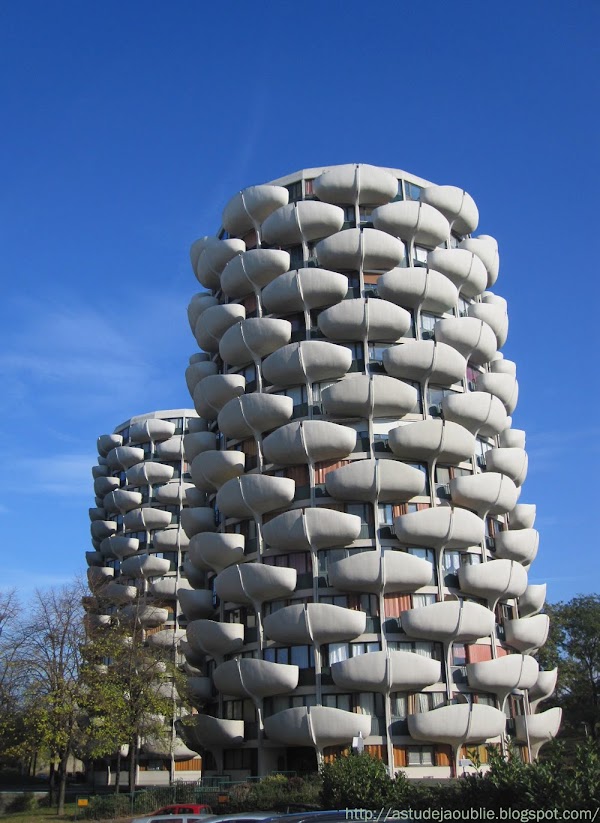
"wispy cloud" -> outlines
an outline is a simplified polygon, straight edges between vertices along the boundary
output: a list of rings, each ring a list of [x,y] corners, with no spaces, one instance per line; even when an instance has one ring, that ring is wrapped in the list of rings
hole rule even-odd
[[[24,458],[11,462],[19,477],[26,478],[26,482],[19,486],[11,485],[12,493],[18,493],[20,488],[25,494],[42,493],[64,496],[93,496],[91,468],[95,461],[95,454],[91,451],[86,454],[61,454],[50,456]]]
[[[570,429],[542,432],[529,431],[527,437],[527,450],[529,458],[529,473],[545,472],[555,467],[576,452],[583,450],[588,454],[598,452],[600,448],[600,427],[592,427],[578,429]]]

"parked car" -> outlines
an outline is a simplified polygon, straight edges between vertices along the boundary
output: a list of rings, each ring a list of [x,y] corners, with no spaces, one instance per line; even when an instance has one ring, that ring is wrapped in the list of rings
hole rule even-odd
[[[210,823],[262,823],[278,817],[278,813],[274,811],[260,812],[262,811],[252,811],[215,816],[210,818]]]
[[[205,823],[205,821],[212,820],[214,816],[205,814],[163,814],[159,815],[156,814],[132,819],[132,823]]]
[[[212,815],[213,813],[211,807],[206,804],[183,803],[164,806],[152,814],[155,816],[162,815]]]

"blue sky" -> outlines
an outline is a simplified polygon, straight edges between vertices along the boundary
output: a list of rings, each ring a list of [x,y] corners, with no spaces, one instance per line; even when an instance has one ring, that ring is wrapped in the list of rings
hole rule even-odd
[[[530,470],[521,501],[537,503],[541,546],[529,579],[548,583],[550,601],[598,590],[600,566],[594,510],[600,427],[595,306],[599,296],[595,268],[599,186],[598,33],[600,5],[596,2],[545,0],[486,2],[315,0],[216,4],[195,2],[52,2],[26,0],[0,8],[0,93],[2,102],[0,218],[1,244],[0,405],[3,437],[0,458],[1,584],[29,588],[62,581],[85,569],[96,437],[135,413],[190,405],[182,373],[195,348],[184,311],[196,287],[187,252],[194,238],[217,230],[221,208],[236,190],[307,166],[364,161],[404,169],[433,181],[463,186],[474,196],[481,213],[480,231],[498,237],[502,266],[495,290],[508,299],[511,327],[504,355],[517,361],[521,392],[513,425],[527,429]]]

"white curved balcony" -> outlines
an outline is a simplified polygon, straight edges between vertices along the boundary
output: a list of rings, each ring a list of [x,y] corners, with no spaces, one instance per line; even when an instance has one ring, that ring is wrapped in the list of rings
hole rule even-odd
[[[185,371],[185,376],[186,384],[191,397],[194,392],[199,383],[207,377],[218,373],[218,367],[216,363],[212,361],[206,361],[190,364]]]
[[[386,203],[393,199],[398,191],[398,180],[392,175],[383,169],[367,164],[343,164],[332,168],[324,172],[313,180],[313,189],[316,195],[324,202],[345,205],[359,204],[378,205]]]
[[[487,271],[487,287],[491,288],[497,280],[499,269],[499,261],[498,246],[497,242],[494,238],[487,235],[481,235],[477,237],[465,238],[460,244],[460,248],[465,249],[477,255],[483,263]]]
[[[113,470],[126,469],[144,460],[144,449],[130,446],[118,446],[113,449],[107,454],[106,459],[109,467]]]
[[[562,717],[562,709],[559,707],[554,707],[538,714],[532,715],[523,715],[515,717],[515,731],[517,740],[526,743],[530,743],[534,751],[534,757],[540,747],[557,736],[560,728]]]
[[[331,667],[332,678],[338,688],[387,694],[396,691],[417,692],[440,681],[441,677],[441,662],[410,652],[388,650],[388,651],[371,652],[334,663]]]
[[[539,666],[536,660],[531,656],[518,654],[510,654],[494,659],[469,664],[466,666],[468,682],[471,689],[498,694],[502,700],[512,691],[516,689],[530,689],[536,682],[539,672]]]
[[[175,430],[175,425],[169,421],[156,418],[151,418],[130,424],[129,435],[131,443],[138,443],[159,442],[173,437]]]
[[[205,310],[198,320],[194,332],[195,338],[200,348],[213,354],[218,351],[221,338],[230,327],[244,320],[246,316],[246,312],[244,306],[240,304],[225,304],[211,307]]]
[[[269,249],[257,248],[246,251],[232,259],[223,269],[220,279],[221,289],[229,298],[242,298],[259,291],[290,268],[290,256],[288,252],[276,249]]]
[[[105,586],[102,592],[102,597],[113,604],[120,605],[129,604],[136,600],[139,593],[136,587],[120,583],[117,581],[112,581]]]
[[[436,322],[434,332],[436,342],[444,343],[453,347],[467,360],[476,365],[480,365],[491,360],[497,350],[496,338],[491,328],[484,322],[471,317],[461,317],[457,318],[445,318]]]
[[[267,462],[279,465],[296,465],[343,458],[347,457],[355,449],[357,435],[355,430],[345,426],[321,420],[308,420],[288,423],[268,435],[263,442],[263,453]]]
[[[111,616],[107,614],[96,614],[88,613],[83,618],[83,622],[85,630],[88,632],[110,625],[111,621]]]
[[[410,460],[430,459],[435,458],[441,463],[456,464],[468,459],[475,453],[476,442],[474,435],[462,426],[455,422],[431,418],[426,420],[415,422],[392,429],[389,433],[389,445],[392,451],[397,457]]]
[[[341,378],[346,374],[352,364],[352,353],[348,348],[325,341],[314,340],[288,344],[266,358],[262,364],[263,376],[274,385],[285,386],[292,386],[308,382],[318,382]]]
[[[459,508],[444,507],[428,508],[394,518],[394,531],[399,541],[405,545],[452,549],[465,548],[482,543],[485,536],[485,522],[473,512]]]
[[[339,560],[329,564],[328,575],[330,585],[340,591],[381,593],[412,592],[430,583],[432,575],[432,565],[427,561],[404,552],[388,550],[383,553],[377,550],[363,552]]]
[[[214,510],[210,507],[193,507],[181,510],[180,519],[181,525],[186,534],[191,539],[195,535],[206,532],[211,532],[216,530],[215,515]]]
[[[117,530],[117,524],[115,521],[103,520],[94,520],[90,525],[90,530],[93,538],[100,540],[115,534]]]
[[[444,397],[442,404],[444,419],[458,423],[476,435],[487,437],[492,437],[499,433],[506,426],[507,418],[506,410],[500,401],[492,395],[481,391],[475,391],[461,394],[457,393]]]
[[[384,232],[374,229],[351,228],[340,232],[319,242],[315,248],[320,265],[336,270],[348,270],[387,271],[399,265],[404,258],[404,244],[399,240]]]
[[[192,537],[188,550],[188,557],[195,568],[200,571],[207,570],[219,572],[226,568],[243,560],[245,539],[243,535],[223,533],[202,533]]]
[[[200,751],[233,747],[242,745],[244,741],[244,721],[238,720],[220,719],[206,714],[196,714],[186,724],[184,734],[188,745],[196,751]]]
[[[345,275],[325,269],[317,268],[300,268],[281,275],[264,288],[262,295],[263,303],[268,312],[281,315],[326,307],[339,302],[346,296],[348,289],[348,279]]]
[[[503,514],[511,510],[517,502],[519,491],[511,479],[504,475],[493,472],[468,476],[458,477],[450,481],[450,492],[453,504],[474,510],[482,515],[495,514]]]
[[[97,448],[98,452],[101,457],[106,457],[109,452],[116,447],[123,445],[123,437],[119,434],[106,434],[98,437],[97,440]]]
[[[394,303],[378,298],[355,298],[343,301],[323,310],[318,316],[318,327],[325,336],[333,340],[346,341],[372,340],[395,342],[410,328],[411,320],[409,312]]]
[[[461,591],[479,598],[483,598],[494,604],[498,601],[521,596],[526,591],[528,581],[526,572],[522,565],[512,560],[500,559],[474,565],[461,566],[458,570],[458,578]]]
[[[191,590],[191,586],[187,580],[183,579],[178,581],[176,576],[172,575],[153,579],[149,585],[149,591],[152,596],[159,600],[176,600],[178,587],[184,590]]]
[[[88,509],[89,517],[90,521],[106,520],[106,510],[102,507],[93,507]]]
[[[165,650],[169,651],[178,646],[185,636],[185,629],[178,629],[169,627],[157,631],[146,637],[146,641],[148,644],[164,651]]]
[[[416,407],[418,397],[416,389],[392,377],[384,375],[358,375],[348,376],[322,390],[321,394],[322,402],[325,413],[334,417],[358,417],[364,419],[382,417],[401,418]]]
[[[101,544],[101,551],[104,556],[113,556],[121,560],[134,554],[139,550],[139,539],[121,535],[114,535],[104,539]]]
[[[103,498],[120,486],[120,481],[118,477],[113,477],[101,476],[94,479],[93,488],[96,496]]]
[[[202,452],[191,462],[191,476],[196,487],[204,491],[213,492],[222,486],[226,481],[239,476],[245,472],[245,456],[243,452],[234,450],[228,451],[211,450]]]
[[[405,241],[412,241],[427,246],[434,247],[448,239],[450,235],[450,225],[442,213],[432,206],[421,201],[401,200],[381,206],[373,210],[372,219],[375,228],[386,232]]]
[[[104,557],[100,551],[86,551],[85,555],[86,559],[87,566],[102,566],[105,561]]]
[[[465,249],[436,249],[430,251],[427,257],[428,266],[438,271],[448,278],[456,287],[460,295],[467,298],[471,298],[480,294],[486,289],[488,276],[487,271],[483,263],[477,255]]]
[[[418,639],[435,640],[442,642],[469,642],[493,634],[495,627],[495,617],[493,612],[479,604],[468,601],[444,601],[402,612],[402,626],[407,635]]]
[[[542,647],[546,641],[549,629],[549,617],[544,614],[538,614],[530,617],[526,617],[505,621],[505,625],[506,643],[521,652],[532,652]]]
[[[172,479],[174,470],[172,466],[151,461],[147,461],[136,464],[126,471],[126,481],[128,485],[133,487],[151,484],[159,484],[168,482]]]
[[[245,475],[226,482],[217,493],[216,504],[219,510],[227,516],[244,518],[286,507],[293,501],[295,490],[295,481],[288,478],[273,477],[266,475]]]
[[[305,551],[346,546],[359,537],[361,529],[361,520],[359,516],[345,513],[322,507],[295,509],[278,515],[263,526],[263,536],[267,545],[288,551]]]
[[[169,439],[157,444],[155,448],[155,454],[158,459],[163,460],[181,460],[183,453],[183,436],[181,435],[175,435]]]
[[[143,753],[154,759],[170,758],[172,754],[174,761],[187,760],[196,756],[196,752],[185,745],[180,738],[174,738],[172,746],[170,740],[166,740],[154,737],[145,738],[141,746]]]
[[[92,466],[92,476],[94,480],[101,477],[107,477],[111,474],[111,469],[106,462],[106,464]]]
[[[216,434],[213,432],[206,432],[198,432],[186,434],[183,438],[183,451],[185,459],[191,463],[195,457],[205,451],[216,449]]]
[[[144,554],[130,557],[125,560],[121,563],[121,574],[126,578],[148,578],[165,575],[170,569],[170,561],[153,555]]]
[[[130,511],[123,517],[123,526],[126,531],[146,531],[165,528],[171,523],[171,513],[160,509],[156,509],[149,507],[145,507]]]
[[[214,580],[215,591],[222,601],[227,601],[235,603],[258,605],[272,600],[289,596],[296,588],[297,574],[296,569],[252,563],[242,563],[236,565],[232,565],[220,572]]]
[[[487,705],[462,703],[440,707],[424,713],[408,715],[408,727],[410,735],[414,740],[426,742],[435,742],[450,745],[455,748],[463,744],[481,743],[502,735],[505,729],[506,715],[498,709]]]
[[[558,668],[551,670],[540,670],[535,683],[529,688],[529,699],[532,713],[534,712],[538,704],[549,697],[554,693],[557,684]]]
[[[198,676],[190,676],[186,682],[188,694],[194,706],[197,706],[203,704],[212,698],[212,681],[210,677]]]
[[[381,275],[377,282],[378,293],[382,298],[402,306],[438,314],[446,312],[457,305],[458,299],[458,292],[456,286],[443,274],[431,268],[417,267],[394,268]]]
[[[117,512],[124,514],[136,509],[142,505],[142,494],[140,493],[118,488],[114,490],[104,497],[104,508],[109,512]]]
[[[223,227],[232,235],[243,235],[252,229],[256,229],[271,213],[288,203],[289,193],[285,187],[265,184],[245,188],[230,199],[225,207],[222,216]]]
[[[182,573],[183,575],[194,589],[203,589],[206,585],[206,579],[205,570],[201,571],[192,564],[188,556],[186,556],[183,562],[182,569]]]
[[[324,238],[339,232],[344,222],[344,211],[337,206],[330,204],[312,200],[290,203],[281,207],[269,215],[262,224],[261,231],[263,241],[270,244],[289,246]]]
[[[229,401],[220,411],[218,417],[218,429],[229,438],[241,439],[258,435],[265,431],[269,431],[285,424],[293,417],[293,401],[291,397],[258,393],[244,394]]]
[[[351,744],[353,738],[360,734],[365,739],[371,734],[371,716],[361,715],[331,707],[313,706],[287,709],[267,717],[264,722],[265,731],[269,739],[283,743],[288,746],[313,746],[320,751],[329,746]]]
[[[520,617],[526,617],[537,613],[543,608],[545,601],[547,588],[547,584],[531,584],[519,598],[518,604]]]
[[[513,413],[516,407],[518,399],[518,383],[515,377],[511,374],[491,373],[486,373],[479,376],[477,383],[479,389],[495,396],[503,403],[509,415]]]
[[[215,420],[223,407],[232,399],[244,393],[246,385],[246,381],[243,375],[237,374],[219,374],[205,378],[195,391],[193,397],[194,407],[200,416],[211,421]]]
[[[189,539],[183,529],[178,524],[166,529],[155,531],[153,537],[153,545],[155,550],[171,552],[172,551],[186,550],[189,544]]]
[[[472,197],[465,191],[457,187],[448,185],[432,185],[424,188],[420,196],[421,202],[426,203],[434,207],[444,215],[449,222],[453,231],[461,235],[470,234],[477,228],[479,217],[478,209]]]
[[[523,564],[530,564],[536,557],[539,546],[539,532],[532,528],[523,528],[521,529],[509,530],[498,533],[495,538],[496,557],[503,558],[516,561]]]
[[[200,316],[206,309],[219,304],[219,300],[208,292],[200,292],[193,295],[187,307],[187,314],[189,323],[192,333],[194,332],[195,326]]]
[[[514,448],[525,449],[526,441],[526,434],[524,430],[509,428],[502,431],[499,436],[499,446],[503,448]]]
[[[222,663],[214,670],[213,679],[215,687],[223,694],[258,699],[288,693],[294,690],[298,686],[299,672],[299,666],[276,663],[263,660],[248,658],[239,658]]]
[[[232,238],[219,241],[206,247],[199,255],[195,271],[197,279],[206,289],[216,290],[220,289],[220,276],[225,266],[232,258],[246,250],[246,244],[241,240]]]
[[[424,492],[425,476],[420,470],[395,460],[364,459],[352,462],[328,473],[325,479],[327,493],[332,497],[339,500],[355,500],[375,502],[404,502]]]
[[[182,639],[178,644],[178,651],[182,653],[185,657],[186,663],[186,669],[191,668],[195,670],[195,672],[201,672],[206,661],[204,653],[196,653],[187,641]],[[211,695],[212,693],[212,682],[210,678],[205,678],[210,681],[211,689]]]
[[[179,588],[177,591],[177,596],[182,609],[188,621],[193,621],[208,617],[215,611],[215,606],[213,602],[213,595],[211,590],[205,589],[194,590],[190,589]]]
[[[492,448],[486,452],[486,470],[500,473],[508,475],[518,488],[523,484],[527,476],[528,462],[527,453],[521,448]]]
[[[498,349],[502,348],[507,340],[509,323],[505,305],[484,302],[471,305],[468,309],[468,316],[486,322],[495,334]]]
[[[531,529],[535,521],[535,516],[536,510],[535,503],[518,503],[508,515],[508,527],[510,530]]]
[[[164,505],[193,506],[201,506],[205,504],[207,495],[199,490],[191,483],[176,480],[160,486],[153,489],[153,494],[157,501]]]
[[[493,373],[504,373],[516,376],[516,363],[503,357],[502,353],[498,352],[497,354],[490,363],[490,371]]]
[[[257,361],[289,343],[291,335],[291,325],[289,321],[280,319],[260,317],[248,319],[235,324],[226,331],[221,339],[219,346],[219,352],[222,359],[227,363],[234,366],[244,366]]]
[[[205,619],[200,619],[188,623],[187,630],[187,641],[195,653],[207,654],[213,657],[218,657],[236,652],[242,648],[244,641],[244,625],[235,623],[226,623]]]
[[[432,383],[444,386],[449,386],[465,377],[467,363],[460,353],[450,346],[429,340],[406,342],[397,346],[391,346],[383,351],[383,362],[386,372],[393,377],[419,381],[427,379]]]
[[[287,606],[265,617],[263,623],[265,635],[273,641],[291,645],[312,643],[319,645],[353,640],[364,633],[366,626],[366,613],[330,604],[318,603],[308,603]]]
[[[146,628],[155,628],[160,626],[167,621],[169,613],[167,609],[153,606],[138,604],[133,604],[122,607],[121,614],[128,620],[139,624]]]

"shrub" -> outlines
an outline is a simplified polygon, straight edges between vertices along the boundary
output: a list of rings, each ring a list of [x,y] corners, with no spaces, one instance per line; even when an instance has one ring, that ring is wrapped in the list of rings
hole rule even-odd
[[[7,812],[32,812],[38,808],[38,799],[33,793],[24,793],[16,796],[7,806]]]
[[[377,759],[366,753],[358,754],[352,753],[345,756],[340,756],[331,762],[323,764],[321,768],[322,783],[321,801],[324,808],[332,809],[353,808],[376,809],[391,805],[395,802],[394,793],[403,785],[402,780],[397,784],[389,777],[386,767],[382,760]]]

